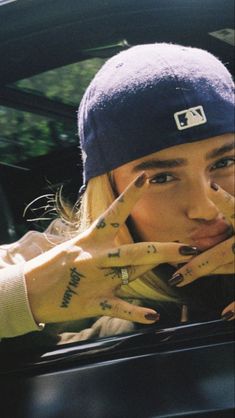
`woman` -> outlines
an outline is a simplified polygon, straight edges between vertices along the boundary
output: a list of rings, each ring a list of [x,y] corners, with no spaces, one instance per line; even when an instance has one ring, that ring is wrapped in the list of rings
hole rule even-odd
[[[130,329],[133,323],[151,324],[159,320],[159,310],[163,319],[183,320],[213,317],[224,314],[231,319],[235,315],[232,302],[233,244],[234,201],[232,195],[234,188],[233,169],[234,165],[233,148],[234,116],[233,85],[231,76],[223,65],[212,55],[202,50],[167,44],[154,44],[134,47],[110,59],[97,74],[86,91],[79,109],[78,122],[84,166],[84,183],[86,187],[81,203],[80,211],[71,217],[72,226],[66,228],[54,223],[45,234],[31,233],[15,244],[1,248],[3,268],[1,272],[3,302],[2,307],[2,319],[8,311],[8,325],[2,320],[2,337],[10,337],[43,328],[43,324],[78,320],[105,315],[123,320],[107,325],[107,319],[100,318],[89,330],[82,331],[79,338],[97,335],[107,335]],[[207,297],[213,281],[217,287],[214,303]],[[13,303],[4,302],[13,296]],[[209,277],[196,281],[201,276]],[[191,312],[188,318],[188,305]]]

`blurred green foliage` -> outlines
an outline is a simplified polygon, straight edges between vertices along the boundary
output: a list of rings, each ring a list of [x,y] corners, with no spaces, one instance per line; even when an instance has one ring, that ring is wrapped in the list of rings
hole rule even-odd
[[[59,147],[64,147],[78,142],[76,124],[72,126],[57,120],[50,119],[31,113],[25,112],[10,108],[0,106],[0,161],[7,163],[16,163],[32,157],[46,154]],[[95,58],[43,73],[39,75],[17,82],[14,86],[21,89],[25,89],[39,93],[51,99],[78,106],[82,96],[88,84],[105,60],[103,59]]]

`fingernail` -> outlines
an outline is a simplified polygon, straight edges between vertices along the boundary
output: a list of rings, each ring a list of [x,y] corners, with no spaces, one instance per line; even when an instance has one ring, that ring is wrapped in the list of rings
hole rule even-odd
[[[235,314],[234,312],[230,311],[227,312],[223,315],[222,316],[223,321],[224,320],[228,320],[232,318]]]
[[[211,188],[216,191],[220,188],[219,187],[216,183],[212,182],[211,184]]]
[[[182,274],[178,273],[178,274],[173,275],[171,279],[169,279],[168,283],[170,286],[174,286],[180,283],[184,280],[184,278]]]
[[[141,187],[145,184],[147,176],[145,172],[143,172],[135,181],[135,183],[134,183],[136,187],[140,188]]]
[[[145,315],[145,317],[146,319],[151,321],[155,321],[159,320],[160,316],[158,313],[149,313]]]
[[[179,249],[180,254],[183,255],[194,255],[198,253],[198,251],[197,247],[185,246],[181,246]]]
[[[232,246],[232,251],[234,255],[235,253],[235,243],[233,243]]]

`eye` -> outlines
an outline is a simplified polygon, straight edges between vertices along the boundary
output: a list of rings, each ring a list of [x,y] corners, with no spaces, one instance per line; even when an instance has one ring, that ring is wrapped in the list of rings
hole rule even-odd
[[[233,157],[224,157],[216,162],[216,163],[211,166],[210,170],[213,171],[213,170],[226,168],[231,166],[235,164],[234,163],[235,158]]]
[[[160,173],[150,178],[149,183],[152,184],[162,184],[171,182],[175,180],[175,177],[172,175],[168,173]]]

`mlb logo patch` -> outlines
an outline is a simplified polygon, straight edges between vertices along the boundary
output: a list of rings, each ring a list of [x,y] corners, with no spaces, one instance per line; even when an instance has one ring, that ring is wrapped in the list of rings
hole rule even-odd
[[[206,123],[207,121],[204,110],[202,106],[196,106],[198,107],[194,107],[177,112],[174,115],[174,117],[178,130],[182,130]]]

